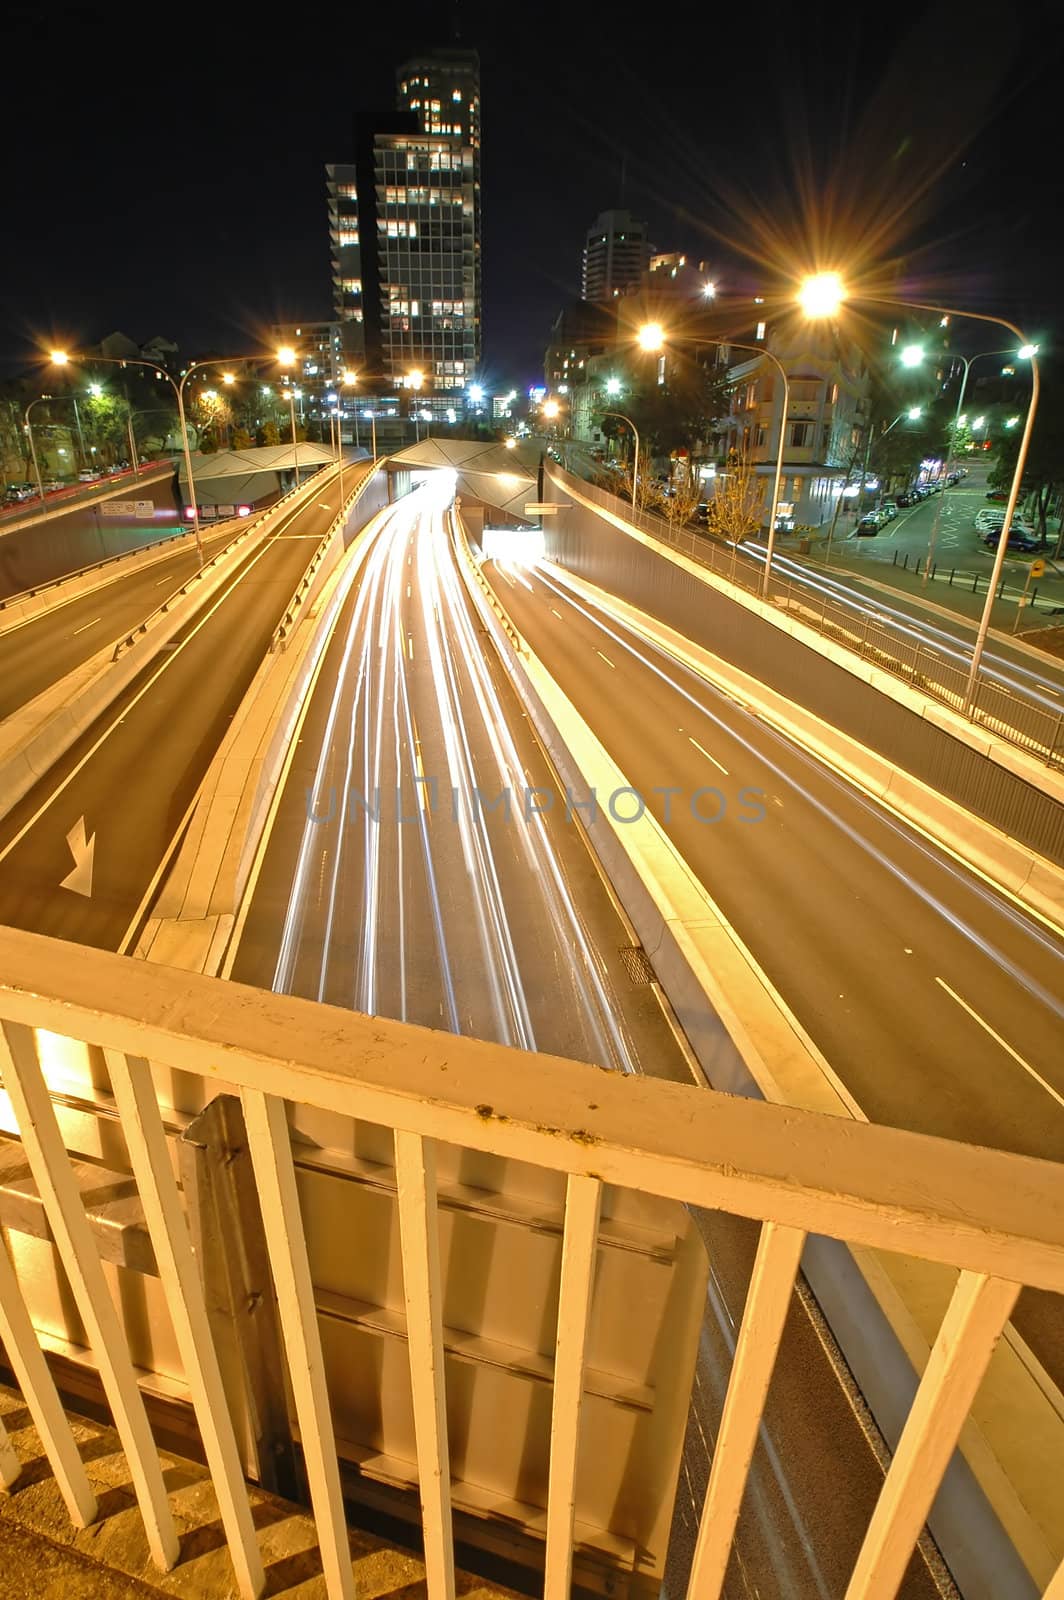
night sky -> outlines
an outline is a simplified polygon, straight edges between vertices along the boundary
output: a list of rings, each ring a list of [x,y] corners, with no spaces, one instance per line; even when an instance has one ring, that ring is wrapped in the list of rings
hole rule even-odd
[[[598,210],[622,202],[650,222],[655,247],[713,261],[721,281],[741,293],[786,284],[790,269],[847,262],[869,282],[1012,316],[1048,345],[1059,331],[1062,242],[1059,159],[1064,113],[1061,31],[1050,4],[948,5],[618,6],[451,5],[231,7],[63,5],[15,9],[5,29],[3,254],[0,270],[0,360],[8,371],[53,339],[76,346],[118,329],[141,341],[157,333],[176,339],[186,360],[206,349],[232,355],[259,349],[269,321],[329,317],[330,296],[324,162],[349,157],[352,113],[392,105],[395,66],[407,53],[456,40],[481,50],[484,127],[484,377],[492,387],[537,380],[552,315],[578,288],[582,236]]]

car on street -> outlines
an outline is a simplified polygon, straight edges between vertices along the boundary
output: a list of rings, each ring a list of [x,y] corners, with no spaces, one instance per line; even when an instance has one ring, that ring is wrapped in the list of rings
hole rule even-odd
[[[993,527],[1000,528],[1003,524],[1005,514],[1003,510],[996,510],[987,508],[979,511],[974,520],[974,525],[978,531],[984,532]]]
[[[896,503],[899,508],[907,509],[917,503],[917,497],[913,495],[910,491],[903,491],[896,496]]]
[[[776,519],[775,528],[777,532],[784,532],[789,533],[794,531],[795,525],[795,519],[793,515],[787,514],[779,514]]]
[[[883,500],[878,508],[879,515],[884,519],[888,521],[893,520],[898,515],[898,506],[895,500],[891,499]]]
[[[78,473],[78,482],[83,483],[94,482],[102,476],[100,469],[91,468],[83,468]]]
[[[985,498],[989,501],[1002,503],[1006,503],[1008,499],[1008,495],[1006,491],[997,489],[987,489]]]
[[[1032,553],[1039,548],[1039,541],[1033,529],[1026,524],[1014,522],[1010,528],[1008,538],[1008,548]],[[1001,527],[990,530],[983,535],[983,544],[990,548],[996,548],[1000,542]]]
[[[28,482],[10,483],[7,487],[5,493],[5,501],[10,504],[14,504],[30,500],[38,494],[35,485]]]
[[[43,490],[46,494],[56,492],[60,490],[64,487],[63,483],[58,479],[54,478],[45,478],[42,483]]]
[[[873,536],[878,534],[881,524],[879,515],[874,511],[870,511],[859,519],[855,532],[858,537]]]

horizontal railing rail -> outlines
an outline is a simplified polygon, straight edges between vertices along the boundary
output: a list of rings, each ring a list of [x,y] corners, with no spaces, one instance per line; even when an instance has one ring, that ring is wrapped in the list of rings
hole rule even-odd
[[[589,500],[746,592],[758,596],[858,655],[959,711],[964,707],[967,670],[963,663],[950,661],[941,649],[916,640],[903,625],[883,616],[872,618],[869,601],[856,593],[852,601],[780,576],[777,566],[770,575],[768,596],[763,595],[764,560],[720,538],[631,505],[607,489],[556,464],[550,468],[563,488],[567,477]],[[975,722],[1053,767],[1064,766],[1064,712],[1038,703],[1018,686],[1004,687],[984,673],[978,679],[969,715]]]
[[[453,1600],[454,1585],[436,1158],[440,1143],[532,1165],[564,1176],[566,1191],[554,1352],[545,1544],[545,1600],[568,1600],[573,1563],[575,1491],[587,1334],[594,1301],[600,1210],[605,1184],[754,1220],[762,1229],[711,1466],[688,1592],[699,1600],[720,1595],[744,1489],[804,1242],[812,1233],[951,1266],[958,1280],[850,1578],[846,1600],[884,1600],[895,1595],[988,1363],[1022,1285],[1064,1292],[1064,1187],[1059,1166],[1043,1161],[597,1068],[511,1049],[361,1015],[0,928],[0,1068],[27,1162],[120,1432],[154,1560],[166,1570],[179,1560],[179,1542],[132,1362],[48,1088],[42,1040],[78,1040],[105,1061],[242,1595],[259,1596],[266,1582],[179,1186],[175,1179],[153,1072],[191,1073],[240,1093],[327,1591],[334,1598],[354,1595],[337,1457],[286,1108],[288,1101],[391,1129],[426,1567],[431,1600]],[[72,1518],[85,1526],[98,1510],[7,1254],[0,1249],[0,1333]],[[0,1438],[7,1483],[19,1468]],[[1064,1568],[1046,1593],[1059,1600]]]

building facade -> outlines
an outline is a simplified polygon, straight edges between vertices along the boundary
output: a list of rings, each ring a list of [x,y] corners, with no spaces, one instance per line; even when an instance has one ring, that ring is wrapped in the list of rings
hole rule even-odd
[[[616,299],[639,287],[650,262],[651,252],[646,224],[634,218],[628,211],[616,209],[602,212],[587,232],[583,254],[582,275],[582,298],[587,301],[601,303]]]
[[[481,242],[479,61],[475,51],[441,50],[407,60],[397,73],[397,112],[356,121],[354,162],[328,167],[334,298],[337,320],[359,330],[347,347],[360,352],[368,382],[390,397],[407,389],[406,404],[434,418],[464,413],[466,389],[475,381],[481,361]]]

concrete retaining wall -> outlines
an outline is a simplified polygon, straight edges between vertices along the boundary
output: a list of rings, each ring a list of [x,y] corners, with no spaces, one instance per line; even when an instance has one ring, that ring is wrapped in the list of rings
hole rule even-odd
[[[128,553],[158,539],[168,529],[177,531],[182,523],[175,471],[167,462],[156,471],[146,471],[117,485],[107,494],[34,515],[0,531],[0,598],[17,594],[108,559]],[[153,500],[154,510],[150,517],[113,517],[101,515],[100,505],[107,501]]]

